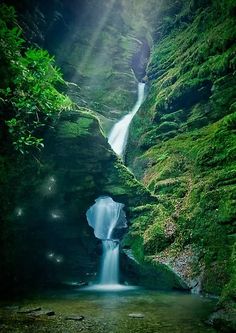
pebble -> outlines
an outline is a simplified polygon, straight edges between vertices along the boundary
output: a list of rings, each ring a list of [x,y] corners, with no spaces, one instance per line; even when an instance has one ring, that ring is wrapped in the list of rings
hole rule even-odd
[[[84,316],[72,315],[65,317],[66,321],[67,320],[82,321],[84,318]]]

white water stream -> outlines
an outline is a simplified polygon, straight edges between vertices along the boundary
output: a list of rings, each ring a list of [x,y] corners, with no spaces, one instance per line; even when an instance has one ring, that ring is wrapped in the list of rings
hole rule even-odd
[[[115,202],[109,197],[99,197],[94,205],[88,210],[86,215],[88,220],[89,225],[93,227],[95,236],[102,240],[103,248],[103,252],[101,272],[99,284],[89,288],[91,289],[110,290],[120,290],[130,288],[119,284],[119,242],[114,235],[114,230],[118,228],[122,228],[126,227],[126,221],[124,213],[122,209],[125,205]],[[138,98],[131,112],[126,115],[114,125],[108,137],[108,141],[112,148],[119,156],[123,158],[128,138],[130,124],[134,116],[139,109],[144,99],[144,93],[145,83],[139,83],[138,88]]]
[[[112,148],[119,156],[123,157],[128,139],[129,129],[130,124],[133,118],[139,109],[144,99],[144,92],[145,84],[143,83],[139,83],[138,88],[138,97],[136,102],[131,112],[126,115],[114,125],[108,137],[108,141]]]

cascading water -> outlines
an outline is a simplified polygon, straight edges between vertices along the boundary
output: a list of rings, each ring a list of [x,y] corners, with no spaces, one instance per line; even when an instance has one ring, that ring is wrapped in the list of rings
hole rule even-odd
[[[101,197],[97,199],[95,204],[88,210],[86,215],[89,225],[93,227],[95,236],[102,240],[103,246],[102,268],[99,286],[95,286],[95,289],[108,290],[115,290],[127,288],[119,284],[119,238],[115,234],[119,229],[123,229],[127,227],[125,214],[123,210],[124,205],[116,202],[109,197]],[[108,141],[114,151],[122,158],[124,153],[128,138],[129,126],[134,116],[139,109],[143,101],[145,84],[143,83],[139,83],[138,88],[138,98],[131,112],[125,116],[113,126],[108,138]]]
[[[138,98],[131,112],[126,115],[114,125],[108,137],[108,141],[112,148],[119,156],[123,157],[123,156],[126,146],[128,138],[129,128],[131,122],[133,118],[141,106],[144,99],[144,92],[145,84],[143,83],[139,83],[138,86]]]
[[[94,228],[94,233],[96,237],[102,240],[103,246],[102,271],[101,270],[100,284],[104,286],[105,285],[119,285],[119,244],[118,239],[114,233],[118,231],[127,227],[125,214],[123,210],[124,205],[116,202],[112,200],[112,198],[103,196],[97,199],[95,204],[87,211],[87,218],[89,225]]]
[[[103,256],[102,267],[101,278],[100,283],[103,285],[118,285],[119,283],[119,245],[118,241],[116,242],[113,240],[103,240]]]

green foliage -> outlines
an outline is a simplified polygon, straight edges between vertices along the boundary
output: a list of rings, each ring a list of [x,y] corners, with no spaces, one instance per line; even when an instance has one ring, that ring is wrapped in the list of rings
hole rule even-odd
[[[14,9],[5,5],[0,5],[0,54],[1,58],[0,71],[2,80],[0,84],[0,105],[2,113],[15,149],[23,153],[27,152],[32,148],[40,149],[43,145],[43,140],[41,137],[44,126],[49,124],[52,120],[54,115],[71,107],[71,102],[69,98],[58,91],[56,87],[59,83],[64,84],[60,70],[55,66],[54,59],[46,50],[30,48],[26,49],[23,47],[24,41],[21,36],[21,31],[16,22]]]
[[[84,117],[85,118],[81,118],[79,122],[65,121],[61,124],[58,130],[58,134],[60,137],[71,138],[75,138],[81,136],[85,136],[89,134],[90,127],[94,120],[92,117],[88,118]]]

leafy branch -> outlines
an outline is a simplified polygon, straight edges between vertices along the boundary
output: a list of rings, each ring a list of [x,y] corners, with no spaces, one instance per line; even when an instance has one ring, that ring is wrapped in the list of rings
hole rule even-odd
[[[72,107],[72,103],[68,96],[58,91],[57,84],[65,84],[60,71],[55,65],[55,61],[53,57],[49,55],[47,51],[41,49],[31,48],[25,48],[21,30],[17,24],[14,8],[2,4],[0,7],[0,56],[1,60],[0,67],[0,74],[2,79],[0,85],[0,109],[8,129],[14,148],[23,154],[30,151],[31,148],[41,149],[43,146],[42,129],[51,122],[54,116],[62,111],[68,110]]]

